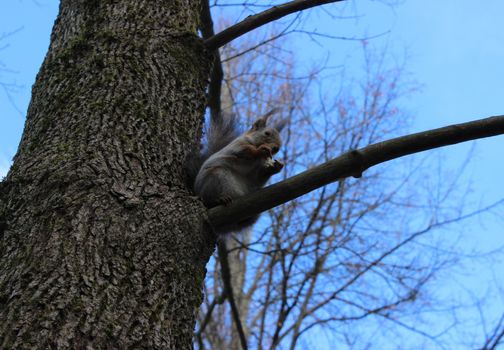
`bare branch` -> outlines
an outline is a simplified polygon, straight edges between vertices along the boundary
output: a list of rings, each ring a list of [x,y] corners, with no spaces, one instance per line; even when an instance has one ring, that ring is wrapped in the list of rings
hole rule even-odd
[[[504,115],[486,118],[466,123],[458,124],[404,136],[381,142],[356,150],[350,151],[336,158],[288,179],[257,191],[251,194],[237,199],[229,206],[220,206],[210,209],[208,213],[209,221],[215,228],[228,223],[240,221],[298,197],[320,187],[340,179],[352,176],[360,177],[364,171],[373,166],[393,159],[427,150],[472,140],[504,134]]]
[[[204,317],[199,329],[194,335],[197,341],[198,341],[199,349],[204,349],[203,343],[202,334],[205,330],[206,327],[210,321],[212,317],[212,313],[216,306],[221,304],[224,302],[225,296],[223,293],[221,296],[215,297],[211,304],[209,305],[208,310]]]
[[[214,50],[219,48],[242,35],[263,25],[293,13],[317,6],[329,3],[339,2],[345,0],[295,0],[281,5],[275,6],[267,10],[248,17],[244,20],[230,27],[207,39],[204,42],[206,46],[209,50]]]
[[[224,284],[224,293],[229,303],[232,313],[233,318],[237,331],[242,349],[243,350],[247,350],[248,348],[246,337],[243,328],[236,303],[234,298],[234,294],[231,282],[231,278],[228,257],[228,253],[226,243],[224,240],[219,240],[217,247],[218,247],[218,251],[221,267],[223,286]]]
[[[499,345],[503,343],[504,337],[504,313],[500,318],[491,335],[488,336],[483,347],[482,346],[481,350],[492,350],[497,349]]]

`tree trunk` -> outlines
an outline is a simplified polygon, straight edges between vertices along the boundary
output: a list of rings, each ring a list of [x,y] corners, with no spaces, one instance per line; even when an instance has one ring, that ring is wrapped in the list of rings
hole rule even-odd
[[[143,348],[184,349],[191,348],[196,313],[202,300],[201,290],[207,262],[216,242],[203,230],[204,207],[187,189],[183,167],[188,151],[200,135],[210,61],[197,34],[200,5],[198,0],[143,1],[135,0],[111,1],[88,1],[62,0],[51,38],[51,45],[34,85],[24,133],[12,168],[0,189],[0,349],[42,348],[81,349]]]

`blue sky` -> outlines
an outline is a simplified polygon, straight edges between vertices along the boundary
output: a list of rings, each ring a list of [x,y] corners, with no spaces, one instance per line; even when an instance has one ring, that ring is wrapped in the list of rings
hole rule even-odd
[[[0,176],[4,176],[16,151],[22,133],[26,111],[31,95],[31,88],[48,47],[52,25],[56,17],[59,2],[50,0],[35,1],[27,0],[11,0],[0,3],[0,37],[5,37],[0,42],[0,82],[4,84],[17,85],[16,91],[12,91],[9,98],[3,86],[0,87]]]
[[[388,45],[392,56],[403,57],[407,51],[407,68],[413,78],[422,86],[421,90],[405,102],[405,107],[416,117],[411,132],[497,115],[504,114],[504,31],[501,26],[504,13],[504,0],[490,0],[480,2],[465,0],[443,0],[405,1],[392,8],[377,1],[357,1],[347,5],[350,13],[359,14],[358,19],[330,20],[319,12],[310,16],[307,26],[329,34],[351,37],[371,36],[385,32],[389,33],[371,41],[374,46]],[[57,13],[58,2],[54,0],[9,0],[0,4],[0,77],[2,84],[13,84],[19,87],[7,94],[4,87],[0,87],[0,177],[5,176],[20,139],[32,84],[48,47],[51,28]],[[472,160],[464,176],[473,182],[470,201],[474,204],[470,209],[475,209],[504,198],[504,187],[501,182],[504,177],[504,136],[477,141]],[[489,250],[504,245],[504,209],[502,205],[498,210],[465,223],[464,247],[469,251],[474,248]],[[352,60],[359,50],[359,42],[320,40],[322,47],[299,38],[298,44],[306,48],[299,51],[299,60],[308,63],[324,57],[326,53],[331,53],[331,64],[337,65]],[[477,290],[494,284],[492,273],[500,281],[504,281],[504,262],[497,260],[492,271],[481,264],[466,270],[466,276],[459,281],[447,284],[446,293],[459,293],[460,286]],[[446,170],[456,171],[470,148],[470,143],[444,149],[442,153]],[[503,305],[502,299],[496,305]]]

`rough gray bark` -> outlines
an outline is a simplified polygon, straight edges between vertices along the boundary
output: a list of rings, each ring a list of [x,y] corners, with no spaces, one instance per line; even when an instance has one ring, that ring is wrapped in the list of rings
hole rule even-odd
[[[0,189],[0,349],[40,348],[77,349],[147,348],[180,349],[191,348],[195,314],[201,303],[205,267],[215,243],[203,230],[204,207],[189,192],[184,183],[183,163],[191,144],[197,140],[202,121],[210,61],[196,32],[200,7],[200,0],[140,1],[88,1],[62,0],[53,31],[49,51],[36,80],[22,140],[12,168]]]

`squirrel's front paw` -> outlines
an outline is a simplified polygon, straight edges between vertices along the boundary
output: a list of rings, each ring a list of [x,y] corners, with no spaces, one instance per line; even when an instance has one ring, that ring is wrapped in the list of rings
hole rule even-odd
[[[272,157],[272,152],[271,148],[265,145],[261,145],[258,149],[258,152],[262,154],[265,157]]]
[[[280,172],[284,166],[284,164],[277,160],[275,159],[269,158],[265,161],[264,165],[264,169],[265,173],[266,174],[270,176],[276,174]]]
[[[281,171],[283,169],[284,165],[283,163],[275,159],[274,162],[273,166],[275,173],[277,173]]]

